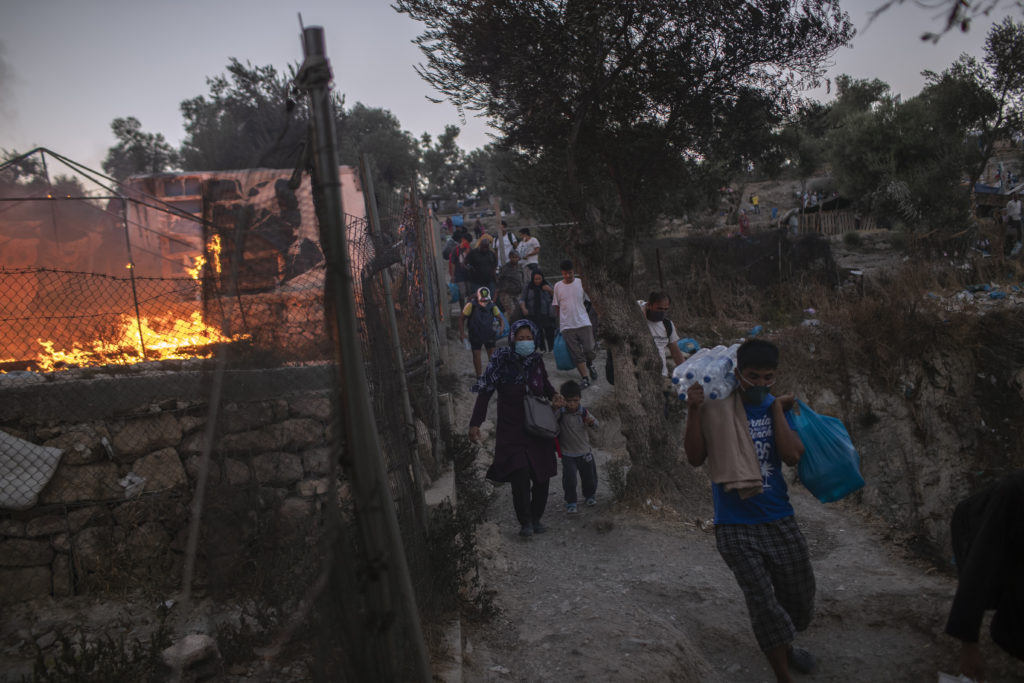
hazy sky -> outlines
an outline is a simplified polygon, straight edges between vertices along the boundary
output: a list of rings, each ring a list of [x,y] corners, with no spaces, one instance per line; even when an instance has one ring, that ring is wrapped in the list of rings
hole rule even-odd
[[[0,0],[0,148],[23,151],[40,145],[97,169],[114,140],[109,127],[115,117],[136,116],[147,132],[161,132],[175,146],[183,136],[180,101],[209,92],[206,77],[223,73],[230,57],[280,69],[302,60],[298,11],[305,25],[323,26],[337,90],[345,95],[347,107],[357,102],[390,110],[412,135],[439,134],[447,124],[463,125],[454,106],[429,102],[425,96],[434,94],[412,69],[423,57],[411,41],[419,31],[419,24],[391,10],[388,0],[308,0],[298,3],[253,0],[178,0],[161,4],[143,0]],[[837,52],[831,76],[847,73],[857,78],[880,78],[906,97],[918,93],[922,85],[921,70],[943,70],[963,51],[981,56],[988,27],[1005,14],[976,21],[969,34],[949,33],[936,45],[918,40],[923,31],[941,28],[941,12],[908,0],[865,29],[868,14],[884,0],[851,0],[842,4],[860,31],[852,47]],[[488,142],[486,123],[469,115],[458,141],[471,150]],[[1009,4],[1007,9],[1018,22],[1023,18]]]

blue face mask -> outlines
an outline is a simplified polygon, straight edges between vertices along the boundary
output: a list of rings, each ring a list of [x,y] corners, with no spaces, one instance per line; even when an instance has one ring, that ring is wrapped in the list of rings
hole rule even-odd
[[[515,342],[515,352],[521,356],[528,356],[534,352],[535,348],[535,342],[532,340],[520,340]]]

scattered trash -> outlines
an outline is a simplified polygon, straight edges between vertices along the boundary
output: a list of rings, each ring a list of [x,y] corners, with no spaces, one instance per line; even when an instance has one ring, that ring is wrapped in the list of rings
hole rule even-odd
[[[820,326],[820,321],[816,319],[805,319],[800,325],[806,327],[816,326]]]
[[[132,472],[130,472],[117,482],[125,489],[124,496],[127,500],[142,493],[145,485],[146,479]]]
[[[763,329],[762,325],[756,325],[751,328],[748,334],[750,337],[754,337],[761,333]]]
[[[804,313],[808,315],[812,316],[816,314],[816,310],[813,308],[806,308],[808,309],[804,309]]]
[[[1000,299],[1005,299],[1007,295],[1006,292],[1000,291],[993,291],[989,293],[989,299],[995,300]]]

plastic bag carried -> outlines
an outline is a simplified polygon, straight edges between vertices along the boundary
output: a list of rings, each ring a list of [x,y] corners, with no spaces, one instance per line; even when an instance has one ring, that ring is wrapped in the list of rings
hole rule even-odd
[[[575,367],[570,352],[566,343],[559,330],[555,337],[553,349],[557,369],[561,371],[571,370]]]
[[[801,482],[820,501],[824,503],[837,501],[864,486],[865,482],[860,472],[860,457],[842,421],[837,418],[817,414],[801,401],[797,400],[796,408],[788,412],[794,427],[805,447],[805,451],[799,462],[798,471]]]
[[[711,348],[702,348],[676,367],[673,372],[672,381],[680,399],[685,401],[687,389],[695,383],[701,383],[704,389],[706,398],[713,400],[720,400],[730,395],[737,385],[733,370],[736,364],[736,353],[739,343],[728,347],[721,345]]]

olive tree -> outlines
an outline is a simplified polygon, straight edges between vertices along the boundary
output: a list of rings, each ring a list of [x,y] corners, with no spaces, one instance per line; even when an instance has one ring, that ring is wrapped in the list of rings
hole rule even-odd
[[[615,360],[617,401],[632,463],[631,486],[664,479],[664,471],[678,461],[678,449],[662,416],[660,363],[631,289],[635,248],[652,232],[657,216],[682,191],[744,165],[752,140],[762,139],[765,128],[776,126],[802,89],[819,81],[828,57],[853,36],[849,19],[834,0],[538,0],[397,0],[394,8],[425,24],[417,41],[426,59],[419,72],[445,99],[485,115],[499,134],[499,144],[531,172],[518,174],[551,218],[573,222],[560,247],[575,259],[601,317],[605,344]]]

